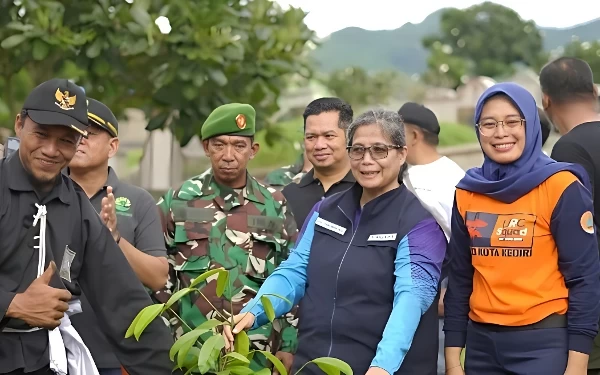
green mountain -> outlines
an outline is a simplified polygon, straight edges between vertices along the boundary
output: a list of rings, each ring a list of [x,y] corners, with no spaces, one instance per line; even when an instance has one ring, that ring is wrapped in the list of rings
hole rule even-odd
[[[396,69],[409,74],[421,73],[425,70],[428,53],[421,45],[421,40],[426,36],[437,33],[439,29],[440,20],[443,8],[427,16],[423,22],[416,24],[408,23],[395,30],[370,31],[355,27],[349,27],[333,33],[322,41],[320,46],[313,52],[313,56],[320,66],[319,70],[327,72],[351,66],[358,66],[370,71],[374,71],[386,69]],[[578,36],[581,41],[592,41],[598,39],[600,34],[600,18],[586,23],[563,29],[555,28],[543,28],[545,49],[549,51],[562,46],[570,42],[574,36]]]

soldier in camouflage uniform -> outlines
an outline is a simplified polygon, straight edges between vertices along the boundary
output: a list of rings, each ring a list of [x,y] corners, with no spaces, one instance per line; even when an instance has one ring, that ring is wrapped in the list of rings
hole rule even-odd
[[[269,185],[280,189],[290,183],[298,183],[310,168],[306,170],[304,170],[307,163],[309,168],[311,163],[307,159],[303,150],[294,164],[279,168],[267,174],[264,181]]]
[[[281,193],[261,184],[246,171],[247,162],[258,152],[259,145],[253,141],[255,130],[255,110],[250,105],[233,103],[222,106],[213,111],[204,124],[201,131],[202,141],[206,154],[211,160],[212,168],[200,175],[185,181],[179,189],[169,191],[158,202],[164,234],[169,255],[170,276],[166,291],[157,293],[156,298],[165,303],[171,293],[189,285],[192,279],[210,269],[222,267],[230,271],[231,290],[226,290],[223,298],[216,297],[216,279],[210,278],[200,288],[210,303],[198,294],[189,295],[181,299],[175,308],[179,316],[192,328],[211,318],[220,319],[214,307],[227,317],[238,314],[245,304],[251,300],[263,282],[288,255],[297,235],[297,227],[285,199]],[[297,344],[296,319],[291,315],[277,320],[273,324],[248,332],[253,349],[269,350],[290,367]],[[178,319],[171,319],[176,338],[184,334],[184,327],[178,326]],[[267,365],[264,356],[255,356],[251,367],[257,370],[257,365]]]

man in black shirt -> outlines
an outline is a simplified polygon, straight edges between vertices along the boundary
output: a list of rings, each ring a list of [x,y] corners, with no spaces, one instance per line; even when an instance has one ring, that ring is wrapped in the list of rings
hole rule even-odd
[[[568,57],[564,57],[551,62],[543,68],[540,74],[540,82],[543,95],[543,107],[550,120],[556,127],[562,136],[553,147],[551,157],[558,161],[576,163],[582,165],[586,170],[590,178],[594,203],[594,219],[597,229],[600,223],[600,198],[595,193],[600,191],[600,115],[598,111],[597,91],[590,66],[584,60]],[[597,336],[588,364],[588,374],[600,375],[600,347],[597,343],[599,339]]]
[[[0,374],[52,374],[87,375],[96,372],[66,363],[74,354],[70,349],[76,340],[84,354],[75,359],[88,358],[85,347],[68,321],[68,316],[81,310],[76,297],[84,291],[120,361],[130,375],[157,375],[170,374],[173,366],[167,354],[173,342],[168,329],[161,320],[154,320],[138,341],[124,338],[125,332],[139,311],[153,303],[83,191],[60,172],[73,158],[82,136],[88,136],[86,95],[81,88],[64,79],[54,79],[41,84],[31,92],[15,122],[15,130],[21,142],[19,150],[0,162],[0,300]]]
[[[296,221],[298,228],[302,227],[305,220],[314,205],[323,198],[350,188],[355,181],[350,171],[350,165],[347,151],[346,130],[352,121],[353,111],[350,105],[338,98],[321,98],[313,101],[306,108],[303,115],[304,121],[304,144],[306,154],[313,167],[297,184],[291,182],[281,191],[287,200]]]

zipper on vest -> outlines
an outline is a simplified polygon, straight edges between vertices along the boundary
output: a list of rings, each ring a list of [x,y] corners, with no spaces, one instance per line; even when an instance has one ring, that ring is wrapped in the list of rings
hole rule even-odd
[[[349,243],[344,253],[337,270],[335,286],[335,292],[333,302],[333,308],[330,323],[330,345],[327,356],[331,356],[332,349],[333,345],[333,323],[335,314],[336,306],[337,292],[337,288],[339,277],[340,271],[345,258],[349,249],[352,244],[354,237],[358,228],[358,220],[356,224],[356,230],[354,223],[342,209],[338,205],[338,207],[342,212],[350,221],[352,225],[352,235]]]

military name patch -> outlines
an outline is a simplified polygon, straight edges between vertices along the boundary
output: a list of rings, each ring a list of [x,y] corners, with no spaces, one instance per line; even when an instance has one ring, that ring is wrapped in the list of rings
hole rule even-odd
[[[208,208],[203,208],[191,207],[187,206],[187,202],[179,201],[174,201],[171,208],[173,213],[174,221],[177,222],[187,221],[190,222],[210,222],[214,221],[215,217],[215,210]]]
[[[252,228],[257,229],[267,230],[272,232],[283,226],[283,220],[280,218],[271,217],[256,215],[248,215],[247,219],[247,223],[248,227]]]
[[[320,216],[315,222],[315,224],[319,226],[332,231],[341,235],[344,235],[347,229],[338,225],[323,219]]]

